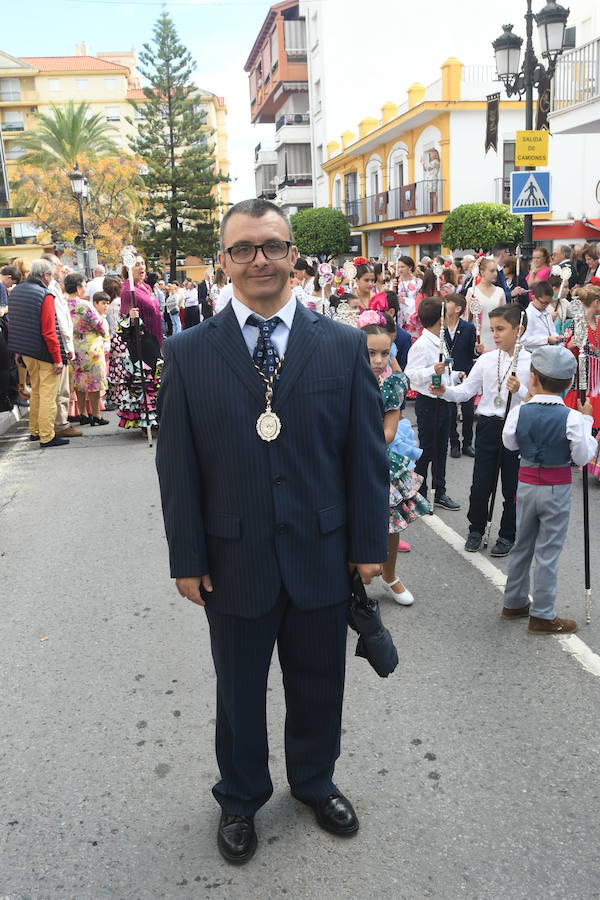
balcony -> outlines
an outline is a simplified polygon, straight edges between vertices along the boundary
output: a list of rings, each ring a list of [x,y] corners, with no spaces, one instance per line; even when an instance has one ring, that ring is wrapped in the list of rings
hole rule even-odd
[[[0,219],[4,219],[25,218],[31,215],[31,214],[24,211],[13,208],[4,207],[0,207]]]
[[[313,182],[312,173],[307,174],[287,175],[282,181],[278,183],[278,189],[280,190],[286,187],[304,187],[306,186],[311,187]]]
[[[552,85],[552,111],[549,115],[553,133],[600,133],[600,37],[590,42],[565,53],[559,59]]]
[[[499,204],[510,205],[510,177],[502,177],[494,179],[494,202]]]
[[[310,125],[310,113],[304,113],[302,114],[286,114],[281,116],[276,123],[276,132],[286,125]]]
[[[25,130],[24,123],[16,122],[3,122],[1,126],[2,132],[22,132]]]
[[[357,226],[437,214],[442,211],[444,181],[439,179],[421,181],[398,188],[346,202],[346,216],[351,226]]]
[[[18,102],[22,100],[22,96],[20,91],[13,91],[8,90],[4,91],[0,91],[0,102]]]

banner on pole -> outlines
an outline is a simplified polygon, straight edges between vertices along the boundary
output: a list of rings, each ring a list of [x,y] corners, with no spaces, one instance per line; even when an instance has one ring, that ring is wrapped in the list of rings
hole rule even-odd
[[[485,149],[486,155],[488,150],[493,149],[497,153],[499,112],[500,92],[487,96],[486,126]]]

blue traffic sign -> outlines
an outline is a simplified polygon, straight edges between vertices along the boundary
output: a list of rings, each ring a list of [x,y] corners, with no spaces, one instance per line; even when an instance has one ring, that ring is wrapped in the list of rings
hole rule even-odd
[[[550,172],[544,171],[519,171],[511,173],[511,213],[517,214],[550,213]]]

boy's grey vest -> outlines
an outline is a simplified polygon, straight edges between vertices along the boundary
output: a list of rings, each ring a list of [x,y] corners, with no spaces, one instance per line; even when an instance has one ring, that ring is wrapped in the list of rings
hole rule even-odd
[[[570,410],[562,404],[539,404],[531,403],[521,404],[516,432],[523,465],[547,467],[570,466],[571,456],[570,444],[566,436],[566,424]]]
[[[9,312],[8,316],[9,328],[8,344],[10,351],[15,353],[49,363],[54,363],[42,335],[40,317],[42,305],[45,297],[51,292],[41,280],[33,276],[29,276],[26,280],[21,282],[14,287],[9,298]],[[59,340],[62,362],[66,363],[67,359],[64,344],[55,314],[56,331]]]

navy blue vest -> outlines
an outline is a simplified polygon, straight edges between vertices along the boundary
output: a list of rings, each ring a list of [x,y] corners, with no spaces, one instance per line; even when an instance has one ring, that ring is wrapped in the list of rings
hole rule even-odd
[[[516,434],[522,459],[526,463],[546,467],[558,467],[570,465],[571,457],[570,443],[566,436],[566,424],[570,410],[562,404],[547,404],[525,403],[520,408]]]
[[[10,351],[23,356],[27,356],[41,361],[54,363],[41,332],[40,312],[44,299],[50,292],[41,280],[33,276],[29,276],[26,280],[21,282],[13,288],[9,298],[9,335],[8,342]],[[66,364],[66,355],[61,333],[55,316],[56,330],[60,346],[62,362]]]

